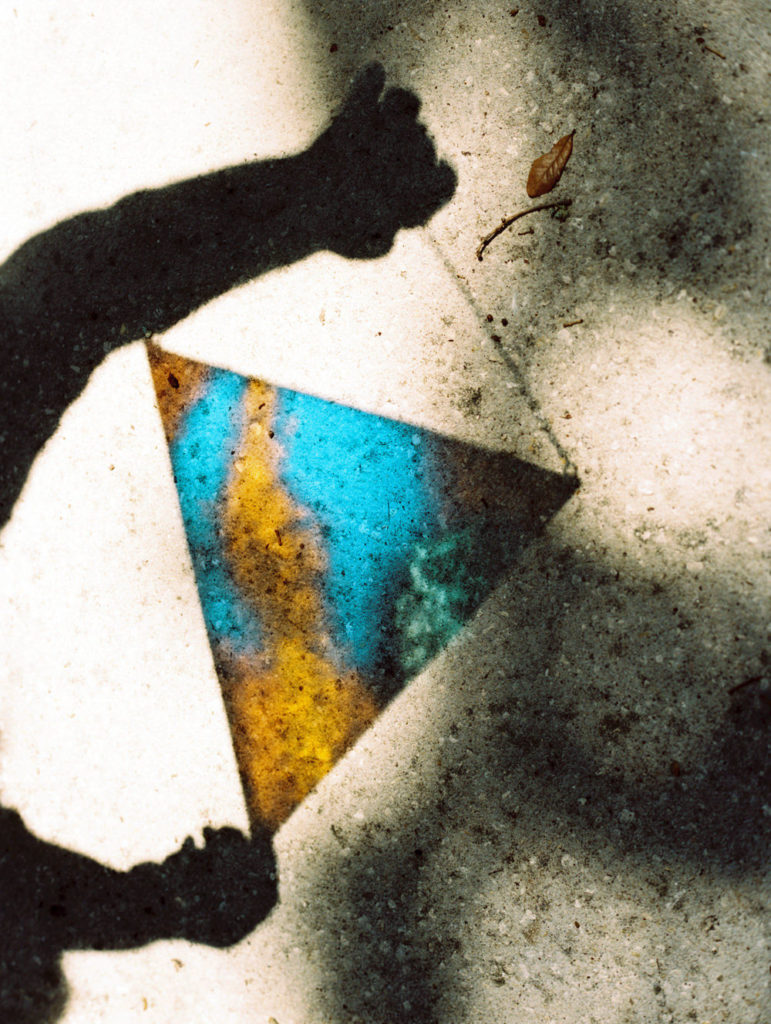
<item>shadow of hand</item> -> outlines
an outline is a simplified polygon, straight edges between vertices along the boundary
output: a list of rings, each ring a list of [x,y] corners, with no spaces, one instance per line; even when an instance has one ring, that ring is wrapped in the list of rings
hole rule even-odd
[[[272,910],[278,895],[277,867],[269,832],[256,832],[250,837],[231,827],[204,829],[205,846],[199,849],[189,837],[180,849],[161,864],[140,864],[130,872],[138,884],[154,875],[159,889],[164,894],[167,914],[163,924],[168,936],[222,948],[238,942],[253,930]]]
[[[56,1020],[67,1002],[67,986],[60,967],[61,953],[70,950],[133,950],[153,941],[178,938],[222,948],[242,940],[269,914],[278,899],[276,863],[268,833],[257,833],[250,838],[233,828],[204,829],[205,846],[198,849],[191,838],[162,863],[142,863],[124,873],[81,854],[41,840],[28,830],[17,810],[0,806],[0,1021],[18,1024],[44,1024]]]
[[[374,63],[360,74],[345,104],[330,126],[311,147],[310,154],[319,167],[334,215],[325,220],[330,237],[324,240],[326,248],[350,258],[372,258],[389,252],[398,229],[422,225],[453,196],[457,180],[455,172],[446,161],[438,161],[434,145],[417,119],[421,101],[413,93],[393,87],[380,97],[386,80],[383,67]]]

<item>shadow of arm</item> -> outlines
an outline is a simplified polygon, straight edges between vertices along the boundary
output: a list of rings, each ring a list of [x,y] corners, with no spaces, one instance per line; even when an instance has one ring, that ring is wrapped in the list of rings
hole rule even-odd
[[[374,66],[362,73],[343,109],[309,149],[288,158],[248,163],[155,190],[136,192],[108,208],[80,214],[25,242],[0,269],[0,343],[5,364],[0,384],[0,524],[8,517],[32,460],[106,353],[119,345],[165,331],[213,298],[269,271],[326,248],[353,258],[371,258],[388,252],[399,229],[423,223],[454,194],[455,176],[448,164],[437,161],[434,146],[417,120],[419,101],[410,93],[392,88],[381,98],[385,77],[382,68]]]

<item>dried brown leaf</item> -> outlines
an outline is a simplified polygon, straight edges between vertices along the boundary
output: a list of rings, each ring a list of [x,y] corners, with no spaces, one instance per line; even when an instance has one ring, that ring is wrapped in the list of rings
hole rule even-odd
[[[550,151],[537,158],[532,165],[527,179],[526,190],[529,197],[534,198],[550,192],[557,184],[572,152],[574,131],[557,141]]]

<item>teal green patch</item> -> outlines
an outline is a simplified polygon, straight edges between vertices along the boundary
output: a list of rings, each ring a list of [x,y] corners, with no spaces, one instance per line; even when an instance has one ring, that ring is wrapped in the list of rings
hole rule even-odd
[[[486,558],[481,549],[477,532],[466,529],[444,535],[434,541],[415,545],[408,567],[408,582],[397,600],[394,621],[399,669],[407,676],[419,673],[462,628],[489,591],[490,577],[489,554]]]

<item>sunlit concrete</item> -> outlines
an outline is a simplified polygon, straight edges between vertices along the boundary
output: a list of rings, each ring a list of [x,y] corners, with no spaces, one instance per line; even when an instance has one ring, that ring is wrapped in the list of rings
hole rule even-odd
[[[604,513],[584,522],[573,543],[591,543],[619,565],[623,547],[630,558],[654,572],[711,573],[719,577],[732,571],[748,574],[757,586],[766,587],[771,553],[771,472],[762,455],[771,443],[768,420],[756,414],[771,403],[771,380],[758,362],[739,363],[714,339],[712,318],[692,313],[685,297],[649,309],[639,320],[628,315],[607,321],[594,332],[575,341],[564,328],[544,354],[545,376],[536,385],[541,403],[551,410],[556,431],[584,467],[584,503]],[[686,564],[672,564],[673,544],[692,533],[695,544]],[[710,559],[699,561],[698,547],[710,548]]]
[[[34,468],[17,511],[2,537],[2,574],[3,646],[3,723],[0,750],[3,802],[18,808],[39,836],[124,870],[138,861],[163,859],[203,822],[244,824],[243,802],[176,501],[165,439],[155,408],[144,346],[139,344],[118,352],[101,366],[80,399],[68,410],[57,433]]]

